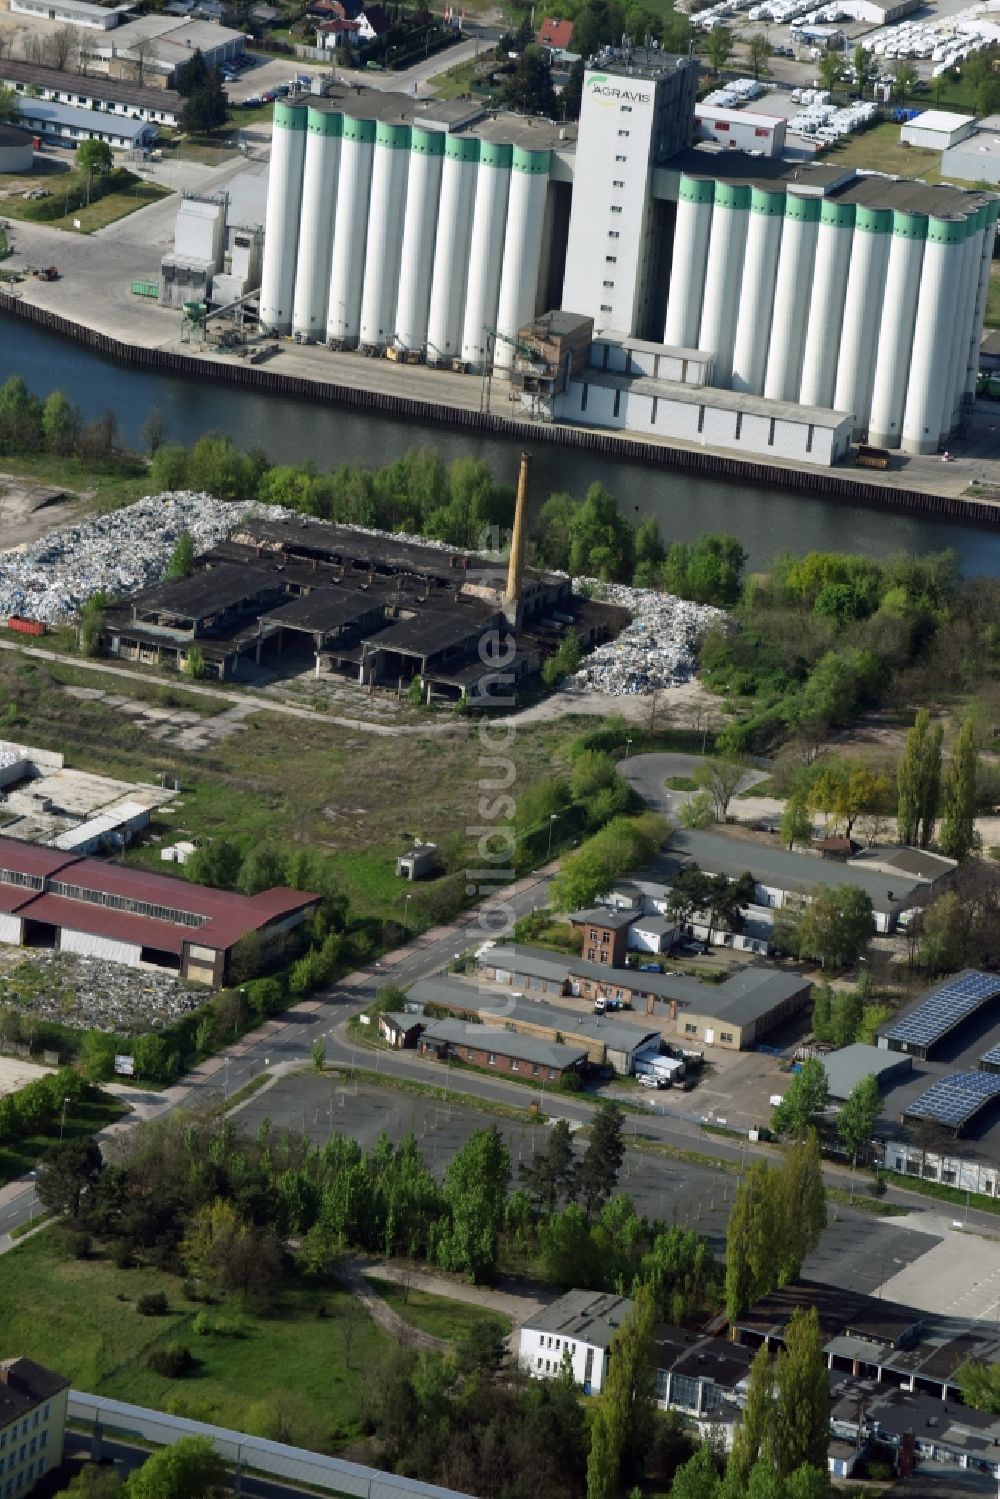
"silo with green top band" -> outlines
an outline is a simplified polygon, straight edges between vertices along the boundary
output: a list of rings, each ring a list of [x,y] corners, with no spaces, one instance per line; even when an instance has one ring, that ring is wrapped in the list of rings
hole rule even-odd
[[[479,370],[493,353],[489,330],[495,329],[498,309],[500,272],[503,258],[513,150],[511,145],[482,140],[480,146],[469,260],[469,269],[464,313],[461,358],[474,369]]]
[[[768,337],[774,305],[775,285],[785,203],[784,190],[752,187],[745,257],[738,306],[731,383],[731,389],[757,395],[762,394],[768,349]]]
[[[294,333],[309,342],[325,338],[334,221],[343,121],[341,113],[317,101],[308,106],[304,164],[301,218],[295,280],[292,327]]]
[[[935,453],[943,434],[945,389],[958,305],[961,272],[969,230],[967,218],[959,216],[940,217],[933,215],[929,217],[912,343],[911,365],[903,414],[901,447],[909,453]]]
[[[259,318],[262,328],[285,334],[291,330],[302,197],[302,178],[306,139],[307,112],[304,104],[281,102],[275,104],[269,172]]]
[[[748,185],[716,181],[714,188],[714,203],[700,326],[696,347],[714,355],[714,383],[725,388],[731,377],[738,305],[750,214],[751,190]]]
[[[362,347],[381,349],[394,340],[396,304],[399,283],[401,251],[410,158],[411,131],[409,125],[379,121],[376,128],[360,321],[359,340]]]
[[[404,350],[422,351],[426,345],[432,275],[435,257],[438,211],[446,138],[445,132],[413,126],[408,165],[408,176],[395,327],[396,344]]]
[[[928,222],[926,215],[895,210],[875,356],[875,367],[868,435],[871,445],[899,448],[904,407],[910,370],[914,328]]]
[[[327,317],[327,336],[349,348],[358,346],[361,300],[364,277],[372,167],[376,133],[376,121],[356,117],[344,112]]]
[[[783,401],[793,401],[797,398],[801,375],[802,359],[814,269],[817,238],[822,206],[821,198],[788,192],[776,276],[776,290],[763,393],[766,398]]]
[[[824,200],[817,235],[814,268],[809,300],[798,400],[803,405],[830,408],[833,400],[848,274],[853,244],[856,208],[853,203]]]
[[[711,237],[715,186],[711,178],[699,178],[681,174],[676,212],[663,341],[667,346],[694,348],[699,333],[709,242]]]
[[[871,407],[875,354],[892,236],[893,214],[891,209],[858,205],[856,210],[833,398],[833,409],[854,413],[854,436],[867,434]]]
[[[508,338],[514,338],[519,330],[534,317],[542,247],[551,160],[551,150],[526,149],[515,145],[513,155],[497,318],[497,330]],[[494,354],[496,367],[508,369],[512,366],[514,350],[510,343],[498,338]]]
[[[462,317],[468,280],[470,240],[477,179],[480,141],[474,137],[451,135],[446,142],[441,184],[427,336],[427,359],[436,363],[460,357],[463,325]]]

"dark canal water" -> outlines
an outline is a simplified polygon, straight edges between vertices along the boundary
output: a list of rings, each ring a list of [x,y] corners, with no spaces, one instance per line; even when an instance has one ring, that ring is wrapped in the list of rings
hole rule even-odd
[[[446,459],[469,455],[485,459],[501,479],[514,482],[520,443],[329,407],[305,401],[199,384],[183,378],[125,369],[76,344],[0,315],[0,381],[17,372],[39,396],[59,387],[90,417],[112,408],[126,437],[138,445],[144,415],[155,405],[165,414],[168,440],[190,443],[209,429],[228,433],[241,447],[261,446],[275,463],[313,461],[319,468],[388,462],[414,445],[435,444]],[[752,567],[763,567],[778,550],[851,550],[879,557],[901,549],[918,553],[955,547],[967,572],[1000,576],[1000,534],[941,520],[883,511],[725,480],[673,473],[541,444],[535,451],[533,486],[537,500],[558,489],[580,495],[596,479],[608,487],[634,522],[655,514],[665,538],[685,540],[711,530],[738,535],[750,556]]]

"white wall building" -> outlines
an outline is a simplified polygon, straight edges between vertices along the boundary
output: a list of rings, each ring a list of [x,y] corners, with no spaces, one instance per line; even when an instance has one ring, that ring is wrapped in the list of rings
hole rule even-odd
[[[933,109],[926,110],[902,126],[900,132],[901,143],[932,150],[947,150],[972,135],[976,127],[975,118],[951,112]]]
[[[715,142],[730,149],[762,152],[767,156],[780,156],[784,148],[787,125],[785,117],[742,109],[734,109],[700,103],[694,107],[698,138]]]
[[[130,9],[128,5],[105,7],[82,0],[8,0],[11,13],[28,15],[61,24],[68,24],[104,31],[116,28]]]
[[[600,1394],[607,1374],[611,1341],[631,1311],[633,1303],[629,1299],[608,1293],[573,1290],[542,1310],[521,1328],[519,1336],[519,1363],[534,1378],[550,1378],[559,1374],[565,1359],[569,1360],[575,1382],[587,1394]]]

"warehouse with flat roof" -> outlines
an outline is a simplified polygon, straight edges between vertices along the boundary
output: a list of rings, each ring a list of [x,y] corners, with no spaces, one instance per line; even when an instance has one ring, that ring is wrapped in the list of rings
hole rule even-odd
[[[912,1057],[887,1052],[877,1047],[860,1043],[854,1043],[820,1057],[827,1075],[830,1098],[839,1101],[846,1100],[857,1085],[867,1076],[874,1076],[882,1093],[897,1085],[913,1071]]]

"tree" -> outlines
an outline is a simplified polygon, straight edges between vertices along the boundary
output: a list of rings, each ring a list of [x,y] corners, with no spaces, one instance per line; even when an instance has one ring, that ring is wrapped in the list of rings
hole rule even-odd
[[[791,797],[785,804],[780,825],[780,833],[783,843],[791,851],[796,843],[809,843],[812,832],[812,822],[805,802],[797,797]]]
[[[532,45],[523,50],[512,74],[508,75],[503,85],[503,100],[507,107],[516,112],[553,118],[558,112],[551,71],[546,52],[540,47]]]
[[[713,71],[719,74],[733,52],[733,40],[732,33],[724,26],[716,26],[707,36],[706,49]]]
[[[590,1216],[612,1196],[624,1156],[623,1128],[624,1115],[619,1105],[612,1103],[601,1103],[594,1115],[588,1145],[579,1169],[578,1187],[586,1212]]]
[[[45,58],[47,65],[59,71],[67,71],[78,53],[78,31],[74,25],[64,25],[49,33],[45,39]]]
[[[66,1486],[58,1491],[57,1499],[119,1499],[124,1491],[123,1481],[112,1467],[88,1461],[74,1476]]]
[[[956,891],[947,891],[922,912],[919,928],[918,963],[931,974],[936,975],[954,971],[962,965],[966,938],[966,913]]]
[[[713,825],[716,819],[714,799],[709,791],[702,790],[686,798],[679,807],[678,820],[681,826],[687,829],[705,829]]]
[[[192,574],[196,555],[194,539],[186,529],[179,534],[165,572],[165,578],[172,580],[186,578]]]
[[[697,602],[727,607],[738,602],[742,585],[742,570],[748,556],[737,538],[724,534],[705,534],[692,543],[672,543],[667,552],[662,571],[662,583],[666,591]]]
[[[722,1485],[712,1444],[705,1440],[690,1459],[676,1471],[670,1491],[671,1499],[719,1499]]]
[[[149,408],[142,424],[141,431],[149,453],[152,458],[162,446],[166,428],[166,419],[161,408],[155,405]]]
[[[870,1073],[859,1080],[844,1103],[837,1117],[837,1127],[838,1133],[855,1161],[863,1148],[871,1139],[881,1108],[881,1098],[876,1076]]]
[[[106,595],[101,591],[90,596],[83,606],[80,618],[79,641],[81,653],[88,657],[95,657],[99,654],[104,631],[105,617],[104,612],[108,601]]]
[[[840,74],[840,57],[835,52],[824,52],[817,62],[817,72],[823,89],[832,93],[838,83]]]
[[[537,1151],[530,1165],[522,1164],[520,1170],[528,1185],[532,1196],[545,1213],[552,1216],[560,1197],[571,1188],[574,1176],[574,1159],[571,1134],[567,1119],[558,1119],[549,1133],[547,1150],[541,1152]]]
[[[200,1277],[223,1290],[241,1292],[244,1305],[251,1296],[265,1295],[281,1273],[281,1251],[273,1230],[248,1222],[229,1201],[217,1198],[202,1206],[188,1221],[187,1231],[181,1246],[181,1254],[190,1274]]]
[[[244,856],[240,864],[235,887],[245,895],[251,896],[284,884],[284,867],[282,857],[274,847],[265,843],[255,843]]]
[[[615,498],[597,482],[588,488],[584,502],[573,511],[568,523],[569,541],[568,570],[576,576],[595,576],[604,581],[626,581],[633,575],[634,535],[632,527],[622,514]]]
[[[949,857],[961,861],[973,851],[976,841],[975,818],[978,769],[978,754],[973,720],[968,716],[962,725],[954,752],[944,779],[943,803],[939,842],[943,852]]]
[[[50,393],[44,402],[42,420],[44,441],[48,450],[60,456],[71,456],[75,451],[80,437],[81,421],[79,410],[71,404],[63,392],[56,390]]]
[[[82,141],[77,149],[77,163],[81,169],[91,175],[101,176],[113,169],[113,156],[110,146],[105,142],[94,139]]]
[[[974,1409],[1000,1414],[1000,1363],[987,1364],[967,1358],[958,1368],[955,1376],[961,1389],[964,1402]]]
[[[563,88],[559,101],[564,119],[571,121],[578,119],[581,109],[585,67],[584,59],[580,57],[571,65],[567,81]]]
[[[694,780],[712,795],[717,821],[725,823],[730,802],[746,773],[746,766],[738,758],[710,758],[696,768]]]
[[[859,93],[863,97],[865,87],[871,74],[872,65],[868,51],[859,43],[855,48],[852,57],[852,66],[854,74],[855,84]]]
[[[770,70],[767,64],[772,54],[773,49],[765,33],[758,32],[750,36],[747,43],[747,55],[754,78],[758,79],[762,76],[768,76]]]
[[[214,839],[198,847],[188,863],[188,873],[194,882],[230,890],[235,888],[242,865],[242,860],[239,847],[227,839]]]
[[[921,709],[916,715],[913,727],[907,735],[902,756],[897,769],[898,807],[897,815],[899,841],[903,844],[928,848],[937,818],[940,790],[942,728],[940,724],[932,725],[928,710]]]
[[[572,911],[592,905],[597,896],[610,889],[616,880],[629,870],[645,864],[660,848],[667,835],[667,826],[663,819],[651,814],[635,817],[616,816],[572,853],[563,859],[560,870],[551,887],[551,900],[556,909]]]
[[[181,129],[188,134],[213,134],[227,123],[229,117],[227,97],[219,74],[213,69],[207,82],[184,98],[179,120]]]
[[[215,1452],[209,1439],[201,1437],[183,1437],[147,1458],[143,1465],[130,1474],[125,1486],[127,1499],[205,1499],[229,1487],[229,1477],[224,1460]]]
[[[204,679],[207,674],[207,665],[203,650],[198,644],[189,646],[183,662],[183,668],[185,675],[196,681]]]
[[[650,1287],[642,1284],[635,1295],[632,1308],[611,1341],[608,1371],[591,1426],[591,1450],[588,1465],[588,1499],[602,1499],[617,1493],[622,1479],[640,1472],[655,1420],[655,1303]]]
[[[893,93],[900,102],[904,101],[908,95],[913,93],[919,81],[919,75],[917,67],[910,60],[901,60],[896,62],[894,67],[895,79]]]
[[[804,909],[799,919],[797,929],[800,952],[819,961],[822,967],[853,964],[866,948],[875,930],[871,898],[864,890],[849,884],[822,887]]]
[[[16,123],[20,116],[20,105],[16,90],[0,85],[0,123]]]
[[[444,1268],[470,1274],[477,1285],[490,1278],[496,1270],[511,1167],[509,1147],[494,1126],[474,1133],[452,1159],[445,1176],[443,1194],[450,1210],[450,1221],[442,1230],[438,1246],[438,1257]]]
[[[751,1472],[767,1447],[769,1430],[773,1419],[774,1391],[774,1369],[769,1347],[762,1343],[755,1356],[750,1371],[745,1402],[740,1423],[734,1430],[732,1450],[727,1464],[723,1493],[726,1499],[742,1499]]]
[[[823,768],[812,784],[808,796],[808,804],[817,810],[828,813],[835,823],[843,826],[845,835],[851,837],[853,827],[859,816],[875,812],[889,792],[889,780],[862,766],[851,766],[842,762],[835,762]]]
[[[771,1433],[769,1457],[776,1472],[784,1479],[805,1463],[825,1470],[830,1436],[829,1425],[830,1396],[826,1360],[817,1309],[813,1307],[807,1313],[797,1308],[785,1328],[784,1343],[775,1360],[775,1410]]]
[[[727,1226],[725,1293],[727,1314],[731,1321],[777,1284],[777,1226],[774,1221],[775,1194],[766,1162],[756,1161],[739,1184]]]
[[[778,1171],[770,1173],[770,1185],[775,1197],[774,1220],[779,1230],[779,1241],[777,1245],[777,1285],[785,1285],[796,1278],[807,1255],[816,1249],[827,1223],[827,1204],[822,1175],[822,1161],[817,1132],[811,1128],[804,1138],[791,1147]]]
[[[103,1160],[100,1148],[93,1140],[81,1141],[67,1141],[52,1148],[38,1177],[36,1190],[40,1201],[47,1211],[63,1215],[72,1220],[78,1219],[86,1199],[97,1189],[103,1167]]]
[[[800,1072],[792,1076],[781,1103],[773,1110],[771,1124],[776,1133],[802,1139],[814,1127],[826,1108],[829,1100],[829,1086],[825,1067],[819,1058],[809,1058],[804,1061]]]

